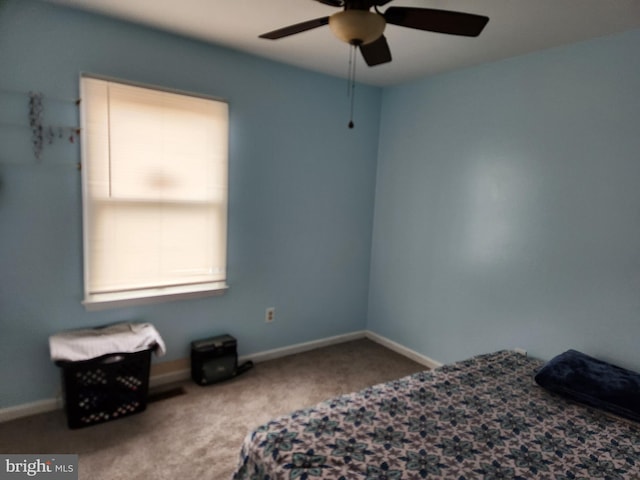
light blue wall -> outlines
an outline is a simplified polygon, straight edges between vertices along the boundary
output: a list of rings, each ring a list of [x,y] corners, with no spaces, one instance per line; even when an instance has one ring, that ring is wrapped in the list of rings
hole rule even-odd
[[[640,370],[640,90],[640,30],[634,31],[438,76],[384,91],[380,140],[369,305],[368,328],[444,363],[482,352],[523,346],[534,355],[545,359],[571,347]]]
[[[519,346],[544,359],[571,346],[640,370],[636,340],[640,335],[640,107],[636,99],[640,86],[640,30],[434,77],[396,88],[358,87],[356,130],[344,128],[349,112],[342,81],[117,21],[23,0],[14,0],[0,5],[0,408],[55,396],[59,387],[58,372],[48,358],[47,336],[61,330],[128,320],[153,321],[168,342],[168,360],[187,356],[189,340],[227,331],[238,337],[242,355],[367,328],[438,360],[447,362],[481,352]],[[45,123],[77,124],[77,108],[62,99],[77,98],[80,71],[220,96],[231,105],[229,264],[230,291],[223,297],[89,313],[82,308],[81,208],[78,146],[59,141],[45,148],[41,164],[33,160],[28,129],[9,127],[7,123],[27,124],[26,95],[6,92],[42,91],[45,96]],[[276,306],[277,322],[265,326],[263,319],[266,306]]]
[[[343,80],[302,71],[247,55],[120,22],[48,5],[21,0],[7,2],[0,10],[0,332],[0,408],[55,396],[59,387],[59,371],[48,358],[48,336],[60,330],[95,326],[117,321],[152,321],[168,343],[168,360],[187,356],[190,340],[227,332],[237,336],[242,355],[364,329],[366,324],[368,280],[381,91],[375,87],[358,87],[355,130],[347,130],[349,108]],[[28,125],[26,94],[11,94],[6,91],[41,91],[45,97],[45,124],[74,125],[78,120],[77,109],[69,102],[55,100],[77,98],[79,72],[88,72],[223,97],[229,102],[231,119],[228,266],[230,291],[223,297],[89,313],[82,308],[82,241],[80,176],[74,165],[79,161],[79,147],[63,141],[45,147],[41,163],[34,162],[28,128],[13,128],[6,123]],[[277,319],[270,325],[264,324],[264,309],[274,305]]]

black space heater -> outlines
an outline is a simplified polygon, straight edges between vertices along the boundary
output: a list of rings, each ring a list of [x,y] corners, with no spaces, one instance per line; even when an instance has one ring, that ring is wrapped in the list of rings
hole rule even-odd
[[[194,382],[202,386],[217,383],[232,378],[241,373],[243,373],[253,367],[253,363],[249,360],[238,367],[237,346],[237,341],[232,335],[221,335],[218,336],[191,342],[191,375]]]

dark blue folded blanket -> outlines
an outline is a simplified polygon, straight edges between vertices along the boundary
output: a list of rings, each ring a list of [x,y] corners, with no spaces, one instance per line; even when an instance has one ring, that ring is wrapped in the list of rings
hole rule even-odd
[[[574,350],[569,350],[554,358],[542,367],[535,377],[535,381],[541,386],[551,391],[565,396],[571,399],[615,414],[636,421],[640,421],[640,374],[599,360]]]

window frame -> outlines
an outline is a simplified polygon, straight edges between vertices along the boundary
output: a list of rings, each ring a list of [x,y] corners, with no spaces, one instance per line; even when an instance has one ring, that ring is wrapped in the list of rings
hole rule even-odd
[[[83,276],[84,294],[82,304],[86,310],[91,311],[164,302],[168,301],[192,299],[223,295],[229,289],[226,273],[223,280],[182,285],[161,286],[142,288],[131,288],[124,291],[109,293],[91,293],[90,282],[90,274],[91,264],[89,257],[91,248],[90,235],[91,210],[89,196],[89,187],[87,161],[88,155],[87,151],[88,143],[86,138],[85,113],[86,104],[82,102],[84,95],[83,78],[117,83],[123,85],[214,101],[226,104],[228,109],[229,105],[226,100],[209,95],[137,82],[83,72],[79,75],[79,83],[81,104],[80,113],[81,137],[81,170],[83,247]],[[228,271],[228,219],[229,197],[229,138],[230,118],[227,112],[226,137],[227,146],[225,183],[226,189],[224,220],[225,239],[224,246],[225,272]]]

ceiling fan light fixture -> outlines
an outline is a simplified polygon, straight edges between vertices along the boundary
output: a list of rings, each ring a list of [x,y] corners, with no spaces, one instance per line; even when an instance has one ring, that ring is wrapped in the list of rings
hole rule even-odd
[[[363,10],[349,9],[331,15],[329,19],[329,25],[332,31],[337,38],[349,44],[364,45],[375,41],[383,34],[386,24],[384,17],[377,13]]]

